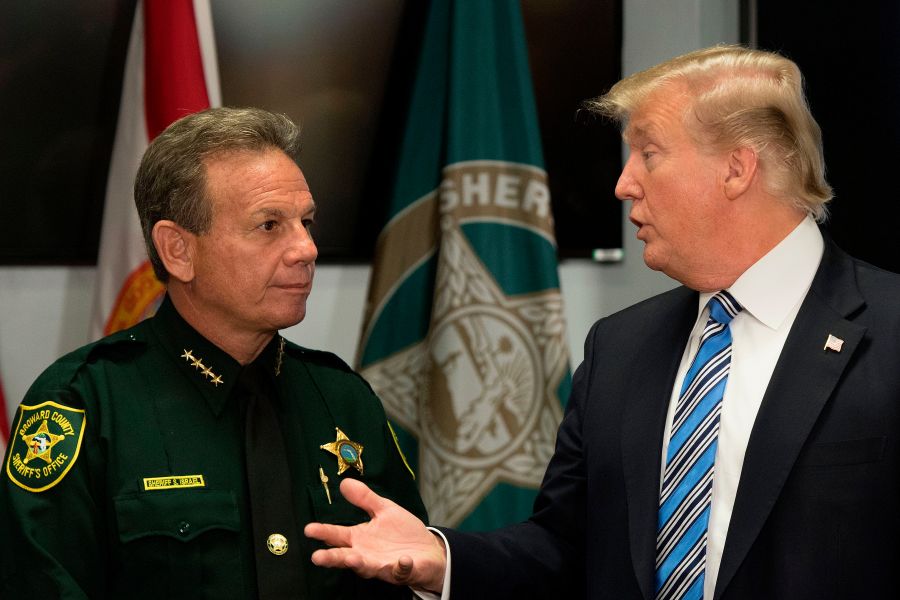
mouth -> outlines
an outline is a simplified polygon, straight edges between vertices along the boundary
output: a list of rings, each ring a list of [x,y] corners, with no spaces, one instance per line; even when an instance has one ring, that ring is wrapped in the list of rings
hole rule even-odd
[[[644,223],[640,221],[633,216],[629,215],[629,221],[637,228],[636,237],[641,240],[641,235],[644,225]]]
[[[311,282],[309,283],[283,284],[276,285],[272,287],[286,291],[300,293],[309,293],[312,286]]]

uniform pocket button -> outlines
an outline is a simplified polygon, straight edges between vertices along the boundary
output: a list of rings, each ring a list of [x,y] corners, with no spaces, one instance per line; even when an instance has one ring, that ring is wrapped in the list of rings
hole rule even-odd
[[[178,527],[178,531],[182,536],[186,536],[190,533],[191,527],[190,523],[186,522],[187,521],[182,521]]]

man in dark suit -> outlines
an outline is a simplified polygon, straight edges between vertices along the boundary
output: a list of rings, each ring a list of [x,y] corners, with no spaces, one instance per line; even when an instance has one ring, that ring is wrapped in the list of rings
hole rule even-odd
[[[645,244],[644,261],[684,285],[597,322],[587,336],[585,352],[532,517],[524,523],[482,535],[440,530],[437,536],[355,482],[345,482],[340,491],[374,517],[370,523],[349,528],[310,524],[306,533],[335,547],[312,555],[316,564],[352,568],[359,573],[458,598],[659,598],[893,598],[893,574],[898,572],[900,521],[900,278],[847,256],[818,231],[831,191],[825,180],[820,131],[808,110],[797,65],[776,54],[735,47],[717,47],[690,53],[624,79],[591,106],[621,123],[630,154],[616,188],[617,197],[631,202],[630,218]]]

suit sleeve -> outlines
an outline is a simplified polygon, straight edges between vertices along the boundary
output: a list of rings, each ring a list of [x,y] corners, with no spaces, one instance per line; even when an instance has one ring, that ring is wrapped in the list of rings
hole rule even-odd
[[[592,371],[597,325],[587,336],[584,361],[575,372],[572,391],[557,437],[556,446],[534,505],[533,515],[525,522],[488,533],[465,533],[442,529],[452,550],[451,594],[453,598],[487,597],[517,599],[559,597],[578,597],[583,595],[584,572],[584,528],[586,509],[586,470],[582,427],[587,400],[592,386]]]

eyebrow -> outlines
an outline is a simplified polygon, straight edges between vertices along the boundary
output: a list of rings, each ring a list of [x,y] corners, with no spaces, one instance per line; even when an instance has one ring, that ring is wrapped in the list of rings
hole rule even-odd
[[[273,207],[263,207],[256,210],[251,213],[251,216],[256,217],[260,216],[269,217],[276,217],[283,218],[287,215],[279,208]],[[315,202],[312,202],[308,210],[302,211],[301,214],[305,215],[314,214],[318,211]]]
[[[253,211],[252,216],[283,217],[284,213],[280,209],[271,207],[264,207]]]
[[[627,126],[622,135],[624,141],[628,143],[640,141],[646,142],[651,141],[658,143],[663,141],[662,129],[651,121],[646,121],[636,125],[632,122]]]

